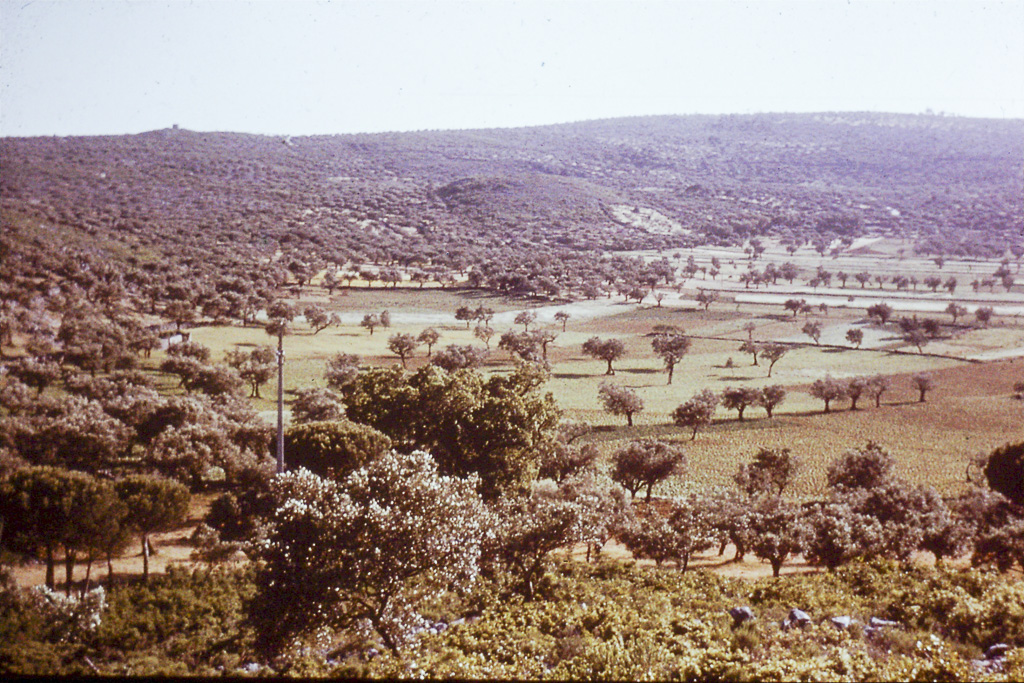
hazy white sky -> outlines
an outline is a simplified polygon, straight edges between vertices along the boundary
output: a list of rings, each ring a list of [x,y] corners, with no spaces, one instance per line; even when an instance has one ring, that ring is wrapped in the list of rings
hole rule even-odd
[[[1024,0],[794,0],[682,0],[448,1],[180,0],[176,1],[0,0],[0,136],[118,134],[170,127],[277,134],[307,134],[517,126],[631,115],[789,111],[939,111],[968,116],[1024,118]]]

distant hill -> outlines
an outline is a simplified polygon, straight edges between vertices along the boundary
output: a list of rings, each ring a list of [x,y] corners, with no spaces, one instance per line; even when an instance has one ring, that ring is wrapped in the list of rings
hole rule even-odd
[[[0,139],[0,192],[5,228],[37,241],[65,235],[60,243],[120,244],[138,258],[240,260],[284,254],[345,262],[349,260],[436,262],[493,258],[509,250],[604,250],[678,247],[702,243],[739,243],[753,236],[776,235],[798,240],[876,232],[905,235],[925,248],[967,253],[996,252],[1020,240],[1024,217],[1024,121],[859,113],[628,117],[532,128],[300,137],[276,137],[170,129],[129,136]]]

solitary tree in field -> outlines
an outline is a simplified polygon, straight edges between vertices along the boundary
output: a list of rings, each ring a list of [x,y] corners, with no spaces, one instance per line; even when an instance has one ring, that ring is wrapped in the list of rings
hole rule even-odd
[[[388,341],[388,347],[391,352],[399,356],[403,367],[406,367],[406,359],[411,356],[418,345],[417,339],[410,334],[404,333],[400,333],[390,337]]]
[[[652,340],[652,348],[657,355],[662,358],[668,373],[668,379],[667,384],[672,384],[675,365],[683,358],[690,348],[690,339],[680,333],[657,334]]]
[[[681,448],[673,444],[659,440],[643,439],[631,443],[613,454],[613,466],[610,476],[612,480],[620,484],[634,496],[641,488],[646,487],[646,500],[650,500],[653,486],[685,468],[685,456]]]
[[[624,355],[625,351],[624,343],[618,339],[613,339],[603,340],[597,337],[592,337],[582,344],[582,349],[584,353],[607,362],[607,368],[606,375],[615,375],[612,363]]]
[[[912,376],[912,381],[919,394],[919,402],[922,403],[926,402],[926,393],[935,387],[934,381],[931,375],[927,373],[918,373]]]
[[[819,345],[819,341],[822,333],[822,328],[819,322],[807,322],[802,329],[803,333],[811,337],[816,345]]]
[[[260,387],[270,381],[273,376],[276,366],[276,355],[274,349],[268,345],[260,345],[247,352],[241,349],[233,349],[227,353],[226,362],[237,371],[240,377],[250,384],[250,397],[260,398]]]
[[[774,449],[761,447],[751,463],[741,465],[734,479],[740,489],[751,496],[766,494],[780,496],[786,488],[792,484],[800,467],[800,460],[787,448]]]
[[[599,388],[599,396],[606,411],[614,415],[623,415],[627,418],[627,426],[633,426],[633,415],[643,410],[644,405],[642,400],[632,389],[609,384],[603,382]]]
[[[495,311],[488,307],[481,306],[473,311],[473,319],[484,325],[488,325],[495,315]]]
[[[514,319],[514,324],[522,324],[524,327],[524,331],[528,333],[530,324],[536,321],[538,315],[533,311],[522,311]]]
[[[768,418],[772,417],[775,408],[782,403],[786,395],[785,389],[779,385],[769,385],[761,389],[758,399],[758,404],[762,406],[766,411]]]
[[[417,336],[417,341],[427,345],[427,358],[431,357],[433,345],[437,343],[441,336],[433,327],[427,327]]]
[[[676,425],[692,429],[691,440],[695,440],[698,430],[711,423],[712,417],[718,404],[718,398],[716,394],[708,389],[704,389],[696,394],[693,398],[678,406],[672,413],[673,420]]]
[[[563,334],[566,330],[566,326],[567,320],[571,317],[570,313],[566,311],[561,310],[554,313],[554,319],[562,324]]]
[[[761,347],[761,358],[769,361],[768,377],[771,377],[772,370],[774,366],[788,351],[789,347],[783,344],[773,342],[765,344]]]
[[[863,330],[856,328],[849,328],[845,335],[846,340],[859,349],[863,341],[864,335]]]
[[[535,344],[540,346],[541,349],[542,359],[547,360],[547,347],[556,340],[558,335],[554,332],[549,330],[536,330],[529,335],[533,337]]]
[[[736,409],[738,412],[738,417],[739,421],[743,421],[743,414],[747,406],[757,403],[759,397],[759,393],[757,389],[746,387],[728,387],[721,393],[721,404],[727,409]]]
[[[929,341],[928,335],[921,329],[912,329],[905,333],[903,339],[917,348],[918,352],[923,354],[923,348]]]
[[[705,290],[700,290],[696,296],[696,301],[703,307],[705,311],[708,311],[710,307],[718,298],[717,293]]]
[[[893,308],[884,302],[870,306],[866,310],[868,316],[878,318],[879,322],[884,325],[893,315]]]
[[[758,366],[758,355],[761,350],[760,344],[749,339],[742,343],[738,350],[742,352],[749,353],[752,355],[752,366]]]
[[[486,347],[489,349],[489,341],[495,333],[494,328],[481,324],[474,327],[474,336],[478,339],[485,342]]]
[[[788,299],[783,305],[785,310],[791,311],[795,318],[798,314],[807,303],[805,299],[797,299]]]
[[[470,327],[470,322],[475,319],[475,311],[467,306],[457,307],[455,314],[455,319],[461,321],[465,321],[467,326],[467,331]]]
[[[952,302],[946,307],[945,312],[951,315],[953,324],[955,325],[959,317],[967,314],[967,308],[954,302]]]
[[[829,414],[831,401],[839,400],[845,397],[847,390],[846,383],[831,377],[831,375],[826,375],[825,378],[816,380],[810,387],[810,394],[814,397],[824,401],[824,412]]]
[[[359,325],[369,330],[370,336],[373,335],[375,328],[381,326],[380,317],[376,314],[365,314]]]
[[[869,389],[869,382],[868,378],[862,377],[854,377],[847,380],[846,393],[851,401],[850,411],[857,411],[857,402],[862,395]]]
[[[329,313],[319,305],[310,305],[304,309],[303,314],[307,323],[314,331],[314,335],[332,325],[336,325],[340,323],[340,317],[335,313]]]
[[[868,390],[874,399],[876,408],[880,406],[881,397],[890,386],[890,381],[888,377],[879,374],[872,377],[868,380]]]
[[[526,361],[539,360],[538,347],[538,340],[533,334],[509,330],[501,336],[497,348],[508,351],[511,359],[518,357]]]
[[[975,312],[975,318],[983,327],[987,327],[994,313],[993,307],[978,307]]]

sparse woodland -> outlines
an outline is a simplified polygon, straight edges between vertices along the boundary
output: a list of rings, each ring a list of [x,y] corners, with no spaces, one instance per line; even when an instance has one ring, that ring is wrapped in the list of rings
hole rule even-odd
[[[281,138],[169,130],[123,137],[2,139],[0,143],[0,671],[6,675],[264,675],[538,679],[1019,680],[1024,674],[1024,452],[1020,310],[1024,303],[1024,129],[1021,122],[874,114],[629,118],[517,130]],[[283,474],[275,466],[275,392],[287,397]],[[759,579],[729,572],[763,564]]]

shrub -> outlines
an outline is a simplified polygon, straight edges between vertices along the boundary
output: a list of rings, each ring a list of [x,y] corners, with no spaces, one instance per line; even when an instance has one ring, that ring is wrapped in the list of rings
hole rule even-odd
[[[388,437],[371,427],[346,420],[320,421],[291,426],[285,431],[285,463],[289,469],[304,468],[322,477],[343,478],[353,471],[368,464],[391,449],[392,443]]]

